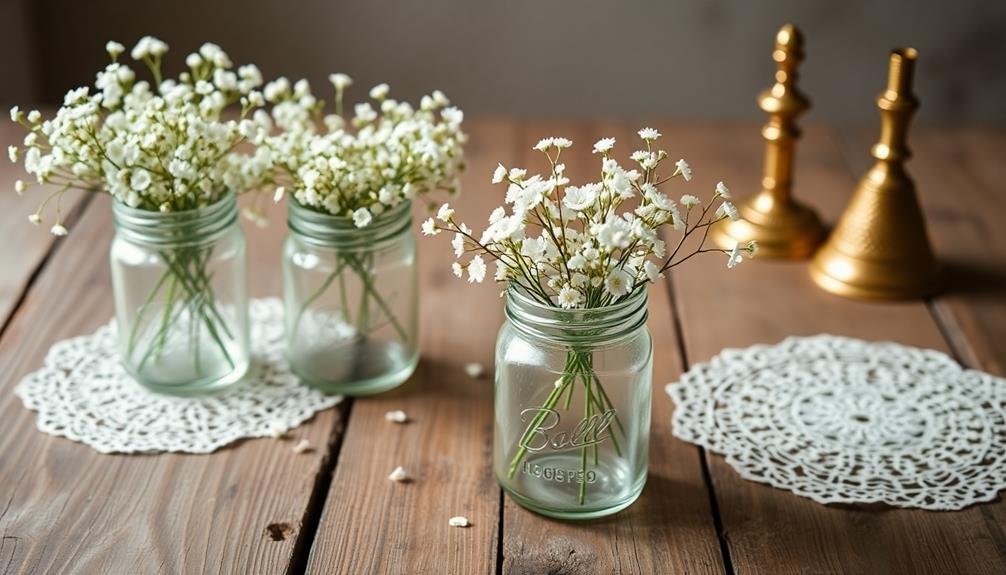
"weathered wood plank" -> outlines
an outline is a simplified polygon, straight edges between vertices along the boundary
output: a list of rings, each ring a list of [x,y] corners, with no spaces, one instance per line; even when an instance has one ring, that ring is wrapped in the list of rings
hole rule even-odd
[[[450,233],[420,240],[421,335],[422,361],[415,375],[402,387],[387,394],[355,400],[344,441],[310,559],[309,571],[320,573],[488,573],[496,569],[500,492],[492,473],[492,365],[496,331],[502,320],[502,304],[493,285],[473,286],[451,275]],[[512,159],[516,151],[515,128],[511,122],[485,121],[469,123],[470,141],[466,149],[468,168],[463,181],[463,195],[455,202],[460,218],[473,222],[486,217],[495,198],[488,193],[489,179],[496,162]],[[387,480],[388,474],[398,465],[405,467],[416,479],[404,485]],[[404,426],[385,421],[386,411],[403,408],[412,420]],[[487,375],[475,381],[463,372],[468,361],[487,365]],[[448,518],[464,514],[473,524],[465,530],[447,526]]]
[[[0,161],[0,229],[5,232],[5,249],[0,250],[0,300],[0,331],[23,296],[33,274],[58,240],[46,231],[55,221],[51,216],[42,228],[37,228],[28,222],[28,215],[33,213],[46,196],[46,190],[37,186],[30,188],[23,197],[15,194],[14,185],[18,179],[30,181],[21,164],[12,165],[6,157],[8,145],[16,145],[20,150],[25,133],[24,128],[5,120],[0,123],[0,149],[4,154]],[[62,206],[64,213],[68,215],[67,226],[72,227],[77,220],[78,210],[86,196],[79,192],[69,192],[63,196]]]
[[[996,530],[982,518],[989,506],[948,513],[855,506],[824,506],[781,490],[743,480],[717,455],[707,456],[732,565],[738,573],[795,573],[818,572],[872,573],[893,572],[948,573],[994,573],[1003,571],[1003,553]],[[818,290],[808,278],[805,263],[746,262],[728,275],[720,258],[710,258],[673,277],[689,362],[706,360],[723,348],[778,341],[789,335],[806,335],[825,332],[876,340],[887,340],[948,351],[947,345],[923,302],[880,304],[846,300]],[[710,190],[717,179],[725,179],[739,196],[756,191],[760,176],[761,143],[755,127],[740,126],[715,129],[665,130],[691,145],[686,154],[693,159],[698,183]],[[796,193],[818,207],[826,219],[834,221],[855,184],[828,130],[809,129],[798,147]]]
[[[338,410],[328,410],[292,433],[289,441],[262,439],[245,441],[210,455],[111,456],[98,454],[86,446],[40,433],[34,428],[35,415],[25,409],[11,391],[24,374],[38,368],[50,345],[60,339],[92,331],[111,317],[112,305],[106,248],[112,233],[110,201],[104,197],[93,200],[83,219],[43,271],[0,342],[0,417],[5,431],[0,438],[0,561],[5,573],[123,573],[183,572],[282,573],[290,566],[316,479],[324,470],[340,419]],[[264,232],[249,231],[252,294],[278,294],[279,240],[286,231],[281,219]],[[307,438],[317,449],[298,456],[290,448],[300,438]]]
[[[629,509],[604,520],[578,523],[551,520],[527,511],[508,498],[504,502],[503,539],[504,573],[524,574],[547,573],[723,573],[723,566],[698,449],[672,437],[670,431],[671,406],[666,400],[662,387],[681,373],[680,349],[674,330],[667,287],[662,283],[651,288],[649,326],[654,340],[654,374],[649,477],[643,494]],[[599,157],[591,153],[593,143],[602,137],[616,137],[618,157],[624,158],[641,143],[633,127],[611,123],[538,123],[521,130],[522,154],[517,166],[528,168],[531,174],[547,168],[540,153],[530,149],[541,137],[564,136],[574,140],[574,147],[562,154],[568,173],[574,182],[592,181],[598,177]],[[668,140],[676,143],[675,135],[670,133]]]

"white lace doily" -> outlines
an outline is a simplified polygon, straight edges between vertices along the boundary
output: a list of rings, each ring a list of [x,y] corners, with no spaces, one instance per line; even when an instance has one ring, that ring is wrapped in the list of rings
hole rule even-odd
[[[673,435],[726,456],[727,462],[745,478],[785,489],[822,503],[884,503],[895,506],[954,511],[974,503],[992,500],[1006,484],[1006,380],[973,370],[965,370],[943,353],[888,343],[875,343],[821,334],[814,337],[790,338],[777,345],[725,350],[708,363],[695,365],[679,382],[666,387],[676,405],[673,421]]]
[[[91,334],[59,342],[51,348],[41,369],[25,378],[15,390],[27,407],[38,412],[37,425],[41,431],[85,443],[102,453],[169,452],[208,453],[242,438],[273,436],[299,425],[319,411],[336,405],[342,398],[323,394],[302,384],[290,370],[284,355],[283,305],[277,298],[252,300],[250,307],[253,367],[241,383],[218,393],[204,396],[178,397],[153,393],[133,381],[119,363],[114,321]]]

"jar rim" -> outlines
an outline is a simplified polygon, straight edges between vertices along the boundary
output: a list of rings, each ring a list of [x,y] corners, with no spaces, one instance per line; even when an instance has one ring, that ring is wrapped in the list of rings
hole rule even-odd
[[[287,218],[288,228],[300,238],[316,245],[346,249],[355,249],[371,246],[402,234],[412,227],[412,200],[405,200],[375,216],[366,227],[357,227],[352,217],[343,215],[336,215],[315,210],[302,205],[294,197],[288,201]]]
[[[227,229],[237,222],[237,195],[233,190],[229,190],[213,203],[196,208],[174,212],[162,212],[131,207],[119,199],[113,199],[113,218],[117,231],[133,241],[155,244],[195,244],[214,240]]]
[[[621,301],[603,307],[566,309],[553,305],[546,305],[531,298],[521,286],[510,284],[508,288],[505,309],[508,320],[520,331],[531,336],[573,344],[592,345],[609,342],[632,334],[646,323],[648,316],[648,291],[645,285],[638,288]]]

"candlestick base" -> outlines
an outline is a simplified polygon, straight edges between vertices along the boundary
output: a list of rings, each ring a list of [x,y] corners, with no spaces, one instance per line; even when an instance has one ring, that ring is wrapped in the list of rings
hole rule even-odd
[[[810,207],[794,201],[777,202],[769,192],[764,192],[742,203],[738,208],[742,220],[736,221],[725,220],[715,225],[711,231],[711,240],[722,249],[731,249],[739,242],[743,243],[753,240],[758,243],[757,258],[801,260],[809,258],[825,236],[825,228],[816,213]]]

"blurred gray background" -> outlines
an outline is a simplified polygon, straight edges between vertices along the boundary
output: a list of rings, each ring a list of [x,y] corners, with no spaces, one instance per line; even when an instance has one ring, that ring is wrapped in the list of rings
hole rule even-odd
[[[807,58],[802,68],[802,85],[813,101],[812,119],[859,123],[876,121],[873,98],[883,85],[887,53],[891,48],[908,45],[920,50],[916,89],[922,101],[919,121],[938,124],[1006,124],[1006,0],[906,1],[796,1],[697,0],[686,2],[631,0],[399,0],[203,0],[128,1],[0,0],[0,99],[3,103],[58,102],[67,89],[92,82],[94,74],[105,62],[104,41],[115,38],[130,47],[142,34],[154,34],[171,44],[171,69],[177,71],[184,56],[206,39],[222,45],[236,63],[256,62],[267,76],[309,77],[318,92],[328,94],[327,73],[340,70],[355,77],[358,98],[373,84],[387,80],[395,96],[413,99],[438,87],[470,114],[566,117],[678,118],[704,120],[761,119],[754,95],[772,82],[771,48],[775,31],[786,22],[796,23],[805,33]]]

